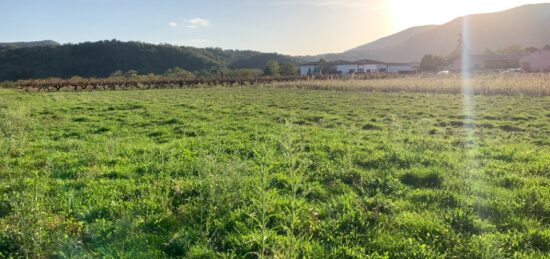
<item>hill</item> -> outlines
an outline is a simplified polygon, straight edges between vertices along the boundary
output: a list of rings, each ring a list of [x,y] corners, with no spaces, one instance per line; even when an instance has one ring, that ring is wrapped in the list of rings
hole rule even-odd
[[[542,47],[550,43],[550,3],[527,5],[501,12],[484,14],[478,14],[457,18],[443,25],[415,27],[376,41],[350,50],[342,53],[321,55],[315,58],[325,57],[331,60],[344,59],[351,60],[372,59],[390,62],[398,62],[405,61],[409,62],[418,61],[426,54],[434,54],[446,56],[456,48],[459,35],[463,33],[463,23],[467,18],[469,25],[470,44],[469,48],[472,53],[482,53],[487,49],[497,50],[516,45],[524,47]]]
[[[424,26],[413,27],[405,30],[386,37],[382,38],[370,43],[365,44],[342,53],[325,54],[318,56],[312,56],[304,57],[305,60],[311,61],[315,61],[320,58],[324,58],[330,60],[354,60],[363,59],[369,56],[377,56],[377,53],[380,51],[390,47],[394,47],[408,40],[412,37],[418,34],[432,29],[438,26],[435,25],[428,25]]]
[[[252,51],[224,50],[217,48],[202,48],[184,47],[169,45],[157,45],[139,42],[124,42],[114,40],[110,41],[89,42],[77,44],[53,45],[22,48],[7,48],[0,51],[0,81],[21,79],[54,77],[67,78],[72,76],[93,77],[105,77],[118,70],[124,71],[135,70],[142,74],[153,73],[160,74],[171,68],[178,67],[191,71],[211,70],[226,67],[235,69],[240,68],[264,68],[268,60],[276,60],[282,63],[295,63],[295,58],[274,53],[263,53]]]
[[[35,47],[54,46],[59,46],[60,44],[54,41],[50,40],[45,40],[43,41],[23,42],[22,42],[0,43],[0,48],[24,48]]]

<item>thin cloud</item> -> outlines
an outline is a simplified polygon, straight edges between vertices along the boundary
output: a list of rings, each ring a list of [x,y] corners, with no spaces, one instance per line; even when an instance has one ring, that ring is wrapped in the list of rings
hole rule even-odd
[[[170,22],[169,21],[168,26],[173,27],[173,28],[178,27],[178,24],[175,22]]]
[[[200,27],[205,27],[210,25],[210,21],[205,19],[199,18],[193,18],[195,19],[187,20],[186,22],[187,26],[185,27],[193,29]]]

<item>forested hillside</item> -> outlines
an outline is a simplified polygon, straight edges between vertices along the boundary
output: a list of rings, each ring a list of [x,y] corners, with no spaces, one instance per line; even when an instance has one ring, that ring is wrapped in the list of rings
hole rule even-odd
[[[38,47],[51,46],[59,46],[60,44],[54,41],[50,40],[45,40],[41,41],[21,42],[6,42],[8,43],[2,42],[0,44],[0,49],[11,48],[11,49],[20,48]]]
[[[157,45],[138,42],[123,42],[115,40],[109,41],[89,42],[77,44],[69,44],[57,46],[44,46],[24,48],[16,48],[0,47],[0,81],[22,79],[55,77],[66,78],[74,76],[91,77],[106,77],[117,71],[123,71],[134,70],[142,74],[152,73],[159,74],[175,67],[179,67],[189,71],[216,70],[226,67],[235,69],[240,68],[254,68],[263,69],[268,61],[275,60],[281,63],[295,63],[294,58],[274,53],[263,53],[251,51],[224,50],[217,48],[207,48],[203,49],[190,47],[182,47],[170,45]]]

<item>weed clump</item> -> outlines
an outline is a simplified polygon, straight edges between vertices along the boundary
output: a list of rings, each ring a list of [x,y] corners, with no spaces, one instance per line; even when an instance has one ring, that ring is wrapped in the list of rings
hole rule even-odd
[[[101,134],[106,133],[110,131],[110,129],[106,127],[99,127],[91,132],[93,133],[91,134]]]
[[[362,126],[363,131],[364,130],[369,131],[375,131],[382,130],[382,126],[381,126],[377,124],[372,123],[368,123]]]
[[[547,229],[542,229],[532,230],[525,234],[522,241],[524,247],[528,249],[532,249],[545,253],[550,252],[550,229],[546,228]]]
[[[181,122],[181,121],[175,118],[172,118],[172,119],[161,121],[157,124],[160,125],[171,125],[180,124]]]
[[[476,234],[480,233],[480,228],[476,224],[476,219],[472,211],[473,210],[464,210],[461,208],[456,208],[446,215],[446,220],[453,229],[461,233],[468,234]]]
[[[12,209],[12,207],[10,203],[8,201],[4,200],[0,200],[0,219],[7,216],[11,213]]]
[[[184,257],[190,252],[193,245],[195,243],[199,240],[200,236],[197,232],[191,229],[186,228],[173,236],[169,241],[165,243],[163,251],[167,255],[173,257]]]
[[[434,172],[407,172],[400,177],[401,182],[406,185],[417,188],[440,188],[443,183],[443,178],[440,173]]]
[[[14,232],[10,230],[3,229],[3,230],[0,234],[0,257],[7,258],[16,258],[23,257],[23,254],[21,250],[21,245],[17,238],[17,234]]]
[[[519,127],[511,125],[506,124],[504,125],[499,126],[499,130],[500,129],[506,132],[519,132],[523,131],[523,129]]]

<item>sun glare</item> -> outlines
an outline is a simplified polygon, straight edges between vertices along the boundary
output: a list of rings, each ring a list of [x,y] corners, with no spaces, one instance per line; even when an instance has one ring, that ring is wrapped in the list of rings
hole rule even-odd
[[[410,1],[398,0],[390,0],[387,2],[389,13],[390,21],[393,30],[402,30],[414,26],[434,24],[442,24],[451,21],[451,19],[474,13],[479,13],[496,12],[515,7],[519,5],[530,3],[529,1],[521,0],[506,0],[494,1],[490,0],[472,1],[427,0]]]

